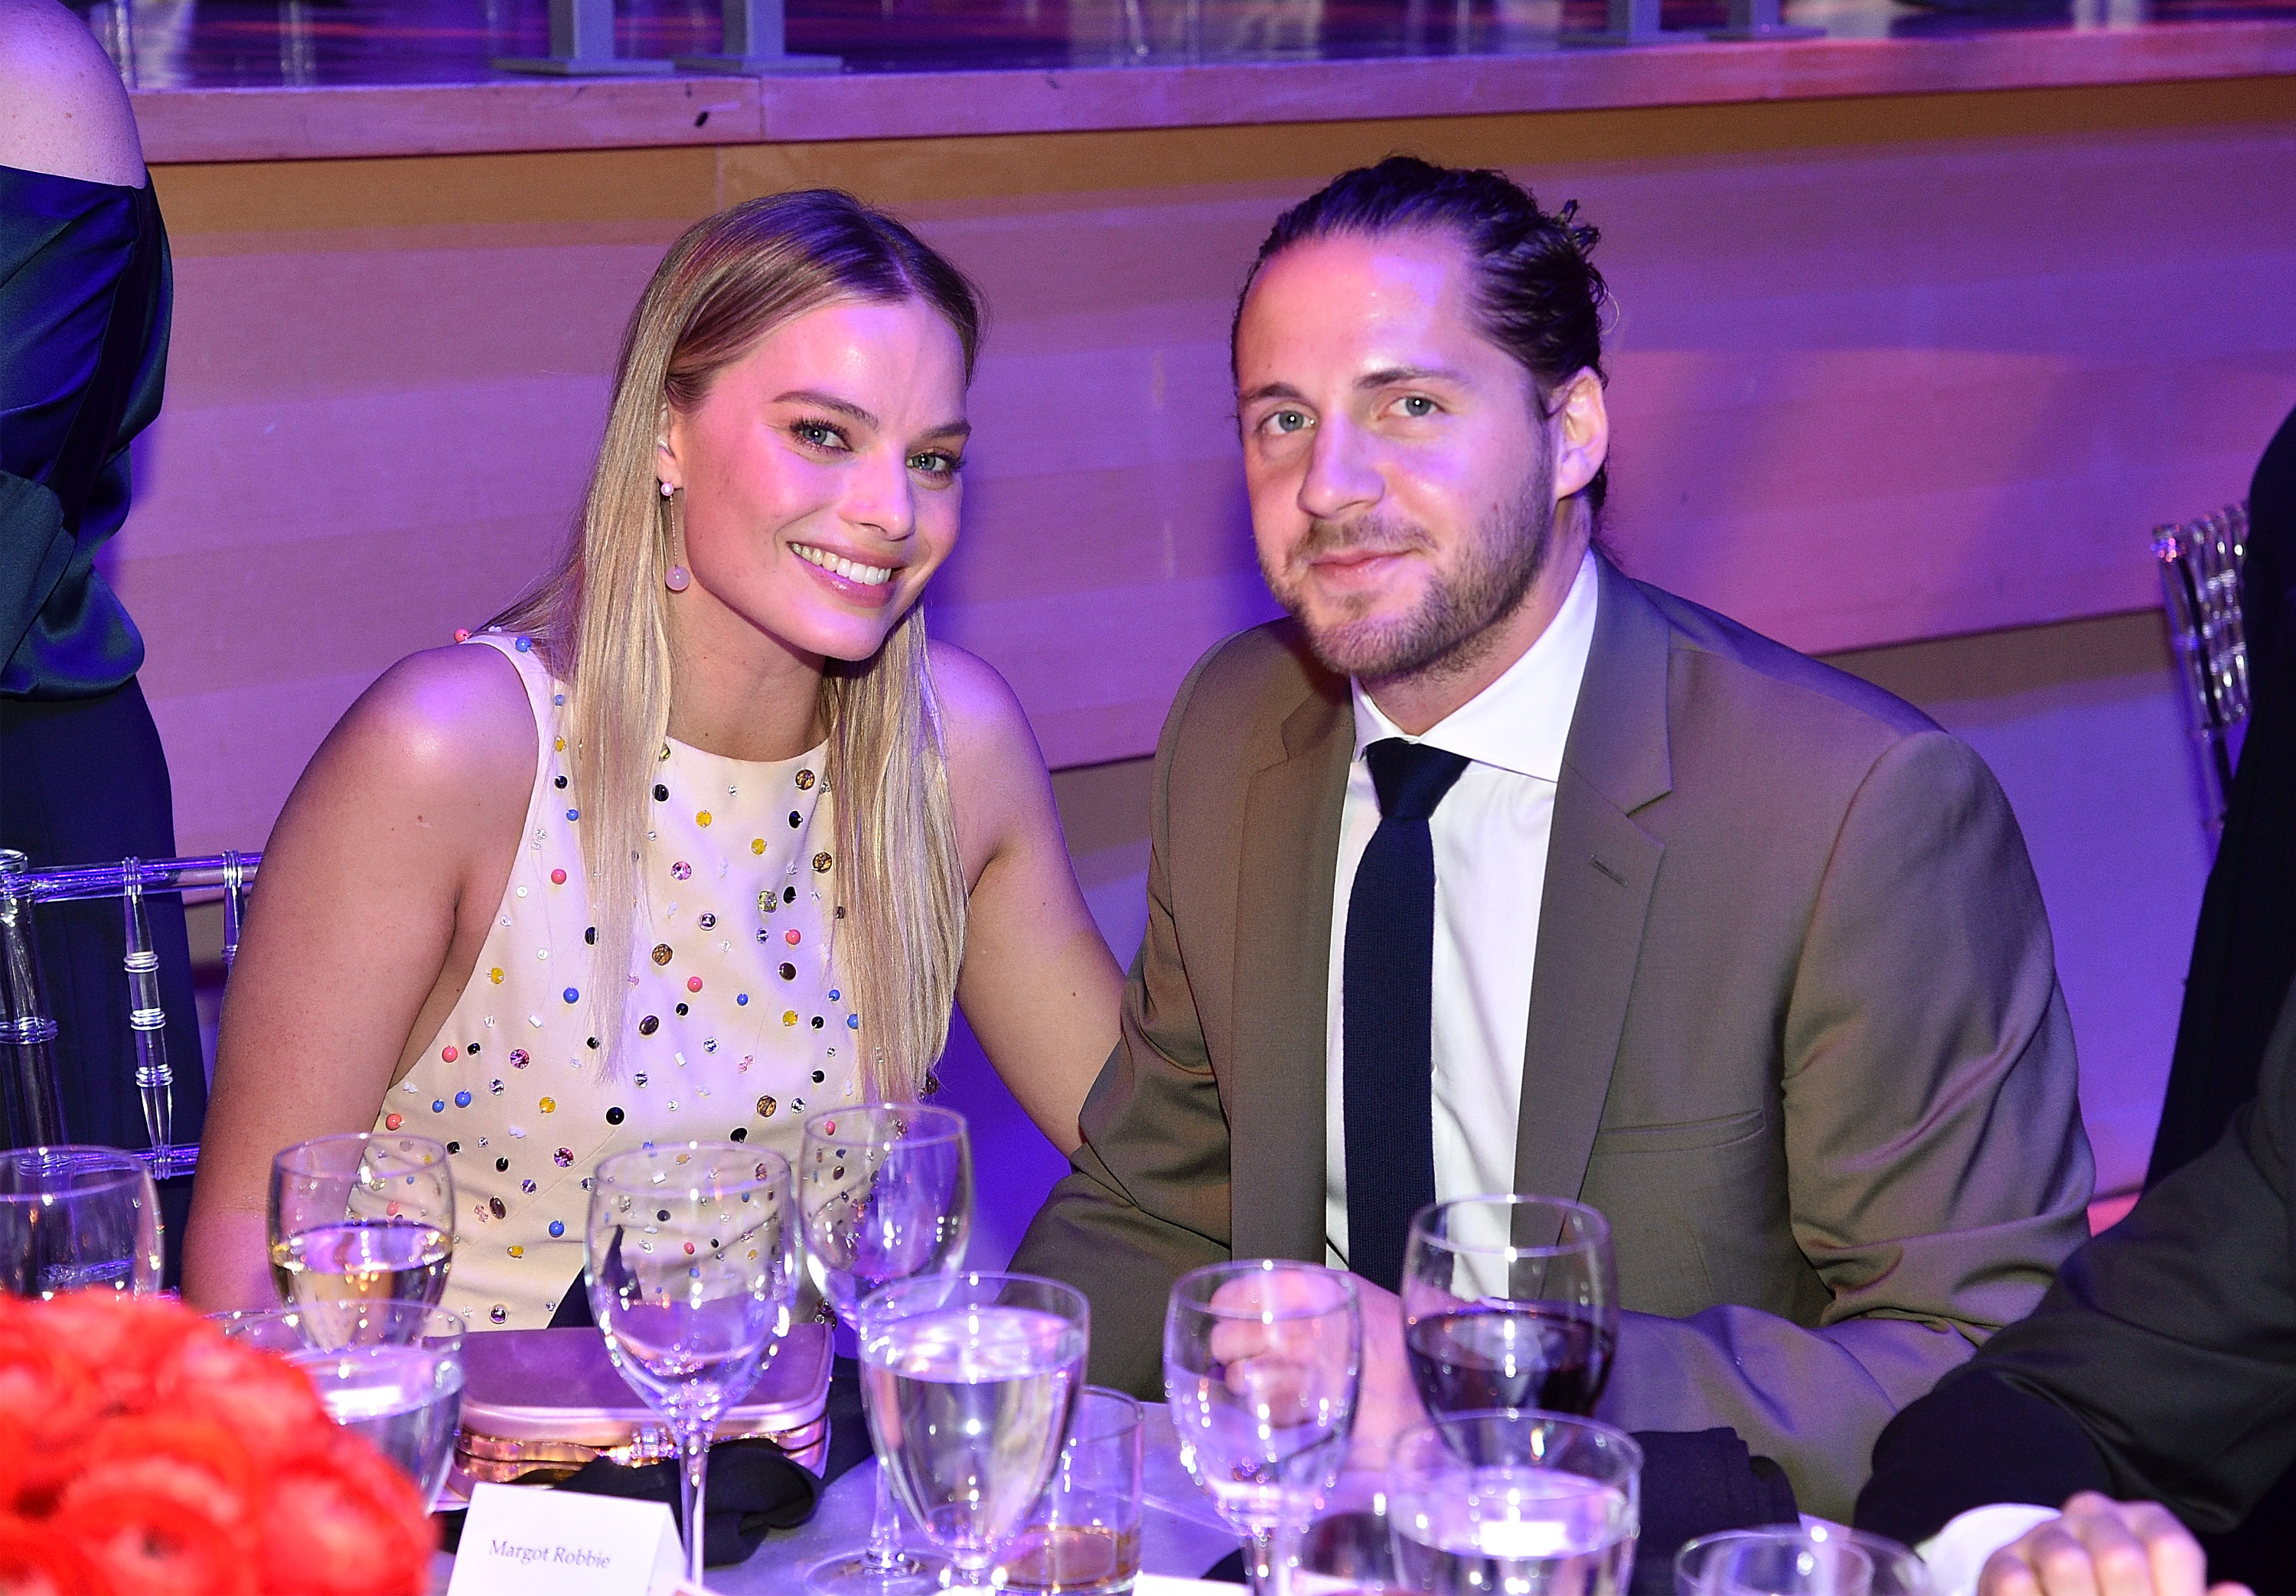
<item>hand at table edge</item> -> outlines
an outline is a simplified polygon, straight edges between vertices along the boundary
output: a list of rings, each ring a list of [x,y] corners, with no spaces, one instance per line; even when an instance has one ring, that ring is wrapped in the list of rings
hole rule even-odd
[[[2151,1502],[2120,1502],[2091,1491],[2068,1498],[2061,1514],[2038,1525],[1988,1557],[1977,1581],[1976,1596],[2251,1596],[2245,1586],[2234,1584],[2206,1584],[2206,1557],[2194,1535],[2166,1508]]]

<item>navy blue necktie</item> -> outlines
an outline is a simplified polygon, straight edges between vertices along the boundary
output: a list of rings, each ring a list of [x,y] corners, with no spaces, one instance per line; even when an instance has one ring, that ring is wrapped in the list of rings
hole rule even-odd
[[[1382,816],[1357,865],[1349,896],[1342,970],[1344,1149],[1348,1205],[1349,1270],[1390,1290],[1398,1289],[1410,1217],[1436,1199],[1431,1146],[1431,967],[1436,883],[1429,816],[1470,763],[1464,757],[1396,737],[1374,741],[1365,750]]]

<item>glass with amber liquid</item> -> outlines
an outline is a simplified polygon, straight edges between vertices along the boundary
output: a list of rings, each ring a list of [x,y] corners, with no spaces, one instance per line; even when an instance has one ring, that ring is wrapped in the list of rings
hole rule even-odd
[[[454,1185],[447,1147],[430,1138],[390,1132],[330,1136],[300,1142],[282,1151],[273,1160],[267,1204],[269,1257],[280,1299],[288,1308],[350,1301],[402,1301],[436,1305],[443,1295],[451,1260],[454,1218]]]
[[[1108,1596],[1131,1590],[1140,1572],[1143,1472],[1141,1405],[1124,1393],[1087,1386],[1078,1399],[1055,1472],[1022,1529],[1001,1552],[994,1582],[1007,1591],[1078,1596]]]

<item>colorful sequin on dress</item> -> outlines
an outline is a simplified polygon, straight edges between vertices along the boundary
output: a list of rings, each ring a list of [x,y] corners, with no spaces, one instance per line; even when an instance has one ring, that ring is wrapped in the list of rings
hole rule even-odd
[[[823,749],[776,764],[734,761],[668,741],[649,777],[642,920],[634,931],[621,1048],[609,1076],[589,1001],[596,929],[580,847],[581,808],[562,727],[565,692],[526,637],[483,632],[468,640],[502,651],[518,669],[541,733],[537,777],[517,861],[464,994],[405,1079],[389,1091],[377,1129],[420,1131],[449,1145],[458,1199],[455,1254],[445,1303],[474,1328],[542,1328],[581,1274],[588,1173],[606,1156],[651,1142],[728,1139],[772,1147],[795,1162],[807,1113],[858,1101],[857,1016],[844,1003],[830,960],[838,872]]]

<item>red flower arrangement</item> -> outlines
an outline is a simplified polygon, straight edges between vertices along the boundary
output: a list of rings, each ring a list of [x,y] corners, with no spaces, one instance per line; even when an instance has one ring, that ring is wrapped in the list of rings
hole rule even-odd
[[[172,1302],[89,1292],[35,1303],[0,1297],[0,1596],[422,1596],[437,1537],[416,1491],[374,1447],[332,1422],[305,1375],[285,1360],[228,1339],[194,1312]]]

